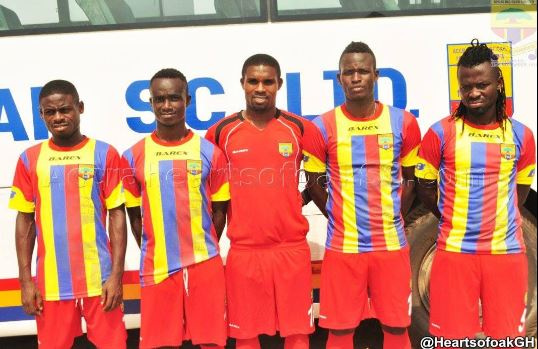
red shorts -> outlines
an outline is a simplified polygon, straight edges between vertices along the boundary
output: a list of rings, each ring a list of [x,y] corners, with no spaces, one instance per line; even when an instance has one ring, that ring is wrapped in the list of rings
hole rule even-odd
[[[408,247],[397,251],[387,251],[360,253],[344,253],[332,251],[326,249],[321,271],[319,325],[324,328],[335,329],[349,329],[357,327],[362,319],[367,318],[371,314],[379,319],[382,324],[392,327],[406,327],[410,325],[411,302],[411,273]],[[368,301],[370,297],[370,305]]]
[[[217,256],[206,261],[189,266],[172,275],[160,283],[153,285],[141,287],[141,317],[140,348],[151,348],[165,346],[178,346],[182,344],[183,340],[192,339],[193,344],[212,344],[225,345],[227,336],[226,330],[225,289],[224,271],[221,257]]]
[[[245,250],[232,247],[229,251],[225,270],[227,291],[229,329],[230,337],[241,339],[253,338],[261,334],[274,335],[278,330],[283,337],[296,334],[309,334],[314,332],[312,306],[312,285],[310,251],[306,241],[292,246]]]
[[[104,312],[100,303],[101,299],[98,296],[70,300],[54,301],[44,301],[42,315],[36,317],[39,348],[44,349],[71,348],[73,344],[75,337],[82,335],[81,321],[81,317],[84,317],[87,327],[87,336],[90,341],[99,348],[126,348],[126,343],[127,335],[123,318],[123,313],[120,307],[108,312]]]
[[[432,266],[430,282],[430,331],[433,335],[454,338],[474,337],[477,333],[483,331],[486,335],[494,338],[522,336],[525,334],[525,318],[527,282],[527,260],[525,254],[485,255],[458,253],[437,250]],[[482,326],[480,326],[479,311],[479,299],[482,305]]]

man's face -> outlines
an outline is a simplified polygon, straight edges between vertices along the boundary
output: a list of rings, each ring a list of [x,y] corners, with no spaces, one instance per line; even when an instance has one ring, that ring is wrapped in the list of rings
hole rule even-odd
[[[344,91],[347,101],[367,101],[374,100],[374,87],[378,77],[378,73],[374,65],[374,58],[368,53],[347,53],[343,55],[340,65],[340,70],[338,76],[339,81]]]
[[[282,85],[282,80],[278,76],[275,68],[267,65],[254,65],[247,67],[245,74],[241,80],[242,87],[245,93],[246,104],[248,109],[258,112],[262,112],[270,110],[276,106],[276,98],[277,92]]]
[[[40,101],[40,113],[45,123],[47,128],[55,138],[68,139],[80,133],[80,114],[82,114],[84,110],[83,102],[77,102],[73,96],[69,94],[55,93],[54,94],[44,97]]]
[[[151,83],[150,90],[151,99],[150,100],[153,112],[154,112],[157,124],[166,127],[170,127],[185,123],[185,114],[186,108],[190,102],[190,96],[187,95],[186,83],[178,78],[158,78]]]
[[[498,95],[503,83],[497,69],[493,67],[490,62],[485,62],[472,67],[459,67],[457,74],[459,85],[459,91],[461,100],[463,104],[467,109],[468,113],[474,116],[480,117],[487,113],[495,110]]]

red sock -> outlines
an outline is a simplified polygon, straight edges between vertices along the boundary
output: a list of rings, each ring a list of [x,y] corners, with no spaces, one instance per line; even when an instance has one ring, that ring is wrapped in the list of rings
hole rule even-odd
[[[292,335],[285,337],[284,349],[308,349],[309,347],[309,336],[305,334],[298,334],[296,335]]]
[[[326,349],[353,349],[353,342],[354,332],[348,333],[350,334],[340,335],[334,335],[333,333],[329,332],[329,334],[327,342]]]
[[[384,338],[383,345],[383,349],[411,349],[411,346],[407,330],[400,334],[393,334],[383,330]]]
[[[261,349],[258,337],[253,337],[255,338],[245,339],[236,339],[236,349]]]

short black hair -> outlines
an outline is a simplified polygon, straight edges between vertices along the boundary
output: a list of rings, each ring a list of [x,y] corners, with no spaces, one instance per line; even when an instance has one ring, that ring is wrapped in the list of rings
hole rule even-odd
[[[186,94],[189,95],[188,87],[188,83],[186,78],[184,74],[178,70],[174,68],[165,68],[158,71],[158,72],[154,74],[150,81],[150,87],[151,85],[155,79],[167,78],[168,79],[179,79],[185,83],[186,89]]]
[[[281,69],[278,61],[273,57],[267,54],[260,53],[251,56],[245,60],[243,65],[241,74],[242,78],[245,76],[246,71],[249,66],[266,65],[272,67],[276,70],[278,79],[282,78],[281,77]]]
[[[62,94],[69,95],[73,96],[75,103],[79,103],[79,97],[78,92],[75,86],[71,82],[64,80],[58,79],[47,82],[40,91],[39,96],[39,102],[44,98],[57,93]]]
[[[373,59],[374,69],[376,69],[376,58],[374,53],[371,49],[366,43],[360,42],[355,42],[353,41],[349,44],[348,44],[341,54],[339,61],[339,67],[345,54],[354,53],[366,53],[371,55]]]

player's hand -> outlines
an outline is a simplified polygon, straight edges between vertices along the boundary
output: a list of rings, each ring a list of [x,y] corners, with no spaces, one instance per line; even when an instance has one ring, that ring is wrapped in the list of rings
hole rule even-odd
[[[123,291],[121,277],[110,276],[108,280],[103,284],[103,288],[101,298],[101,303],[104,311],[110,311],[116,308],[122,303],[123,299]]]
[[[43,300],[41,295],[37,287],[34,282],[30,280],[31,281],[21,282],[21,300],[24,311],[29,315],[41,315],[43,308]]]

